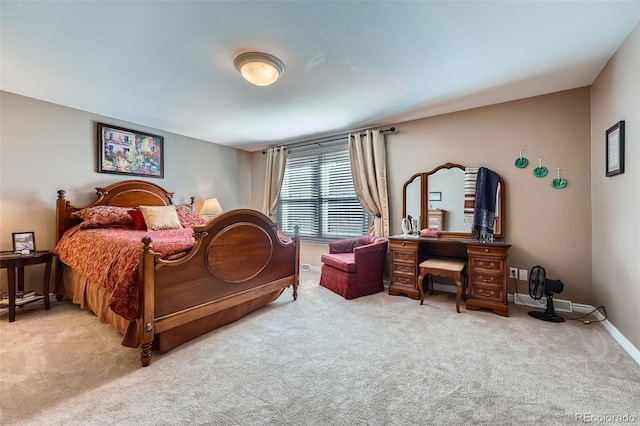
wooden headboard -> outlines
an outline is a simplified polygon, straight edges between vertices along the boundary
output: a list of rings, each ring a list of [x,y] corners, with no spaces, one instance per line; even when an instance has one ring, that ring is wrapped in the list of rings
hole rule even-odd
[[[96,201],[86,206],[73,206],[70,202],[65,199],[65,190],[59,190],[56,206],[56,244],[64,233],[64,232],[82,221],[78,218],[72,215],[73,212],[89,207],[104,205],[123,207],[137,207],[141,205],[154,206],[170,205],[174,194],[153,183],[139,180],[127,180],[118,182],[103,188],[97,187],[96,191],[98,198]]]

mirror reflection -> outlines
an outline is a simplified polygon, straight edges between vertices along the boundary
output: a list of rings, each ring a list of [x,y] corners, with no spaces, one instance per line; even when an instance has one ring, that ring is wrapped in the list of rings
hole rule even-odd
[[[464,201],[464,170],[457,168],[446,169],[444,168],[428,176],[428,188],[429,218],[428,227],[436,228],[441,231],[458,232],[471,232],[471,223],[465,223],[463,215]],[[441,226],[435,226],[439,220]]]
[[[421,181],[420,176],[416,176],[406,185],[405,189],[406,193],[405,218],[409,216],[418,220],[418,223],[421,223],[421,212],[420,199]]]
[[[418,219],[421,229],[428,228],[438,229],[442,236],[470,238],[475,237],[470,219],[464,215],[465,185],[465,166],[453,163],[447,163],[437,167],[430,171],[414,174],[405,184],[403,190],[403,217],[411,216]],[[504,238],[505,222],[504,208],[505,200],[504,181],[500,179],[497,196],[497,211],[494,238]]]

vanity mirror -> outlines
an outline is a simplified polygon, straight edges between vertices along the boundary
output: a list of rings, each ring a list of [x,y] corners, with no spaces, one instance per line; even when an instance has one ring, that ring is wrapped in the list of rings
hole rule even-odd
[[[471,238],[475,236],[472,230],[470,221],[464,221],[464,194],[465,166],[452,163],[445,163],[428,172],[415,173],[403,186],[403,219],[410,215],[419,220],[420,228],[435,228],[439,230],[441,235],[448,237]],[[500,178],[497,203],[498,209],[494,234],[495,238],[505,238],[505,182]]]

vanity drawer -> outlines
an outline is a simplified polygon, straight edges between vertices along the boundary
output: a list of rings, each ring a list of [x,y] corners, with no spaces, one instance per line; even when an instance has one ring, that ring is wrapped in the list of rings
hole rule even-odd
[[[495,246],[474,246],[468,245],[467,250],[469,257],[479,256],[477,257],[494,257],[505,258],[507,254],[507,248]]]
[[[505,264],[503,261],[490,258],[472,257],[470,259],[470,266],[472,270],[477,270],[494,271],[497,273],[503,273]]]
[[[392,262],[409,263],[413,264],[417,264],[418,254],[417,250],[415,251],[408,251],[392,250]]]
[[[412,287],[416,287],[417,283],[416,285],[417,277],[414,275],[403,275],[394,273],[392,279],[392,283],[395,283],[404,286]]]
[[[417,275],[417,271],[415,263],[410,264],[408,263],[403,263],[395,262],[392,264],[392,268],[394,275],[395,273],[413,276]]]
[[[486,273],[474,271],[470,276],[471,287],[476,285],[488,287],[492,287],[503,288],[503,275],[501,274]]]
[[[391,250],[398,250],[403,251],[401,250],[412,251],[418,251],[419,245],[419,241],[416,239],[411,240],[408,239],[404,240],[389,240],[389,246]]]
[[[494,286],[474,285],[469,287],[470,294],[470,298],[474,299],[497,302],[505,302],[505,294],[503,290],[502,286]]]

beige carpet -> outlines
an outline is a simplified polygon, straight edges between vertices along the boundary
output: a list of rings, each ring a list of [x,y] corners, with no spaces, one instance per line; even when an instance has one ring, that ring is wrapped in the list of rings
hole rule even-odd
[[[383,293],[347,301],[318,285],[318,273],[304,271],[299,300],[293,303],[289,289],[275,303],[249,316],[161,355],[155,353],[150,368],[139,368],[139,351],[119,346],[120,336],[111,328],[68,302],[54,302],[50,311],[34,306],[18,310],[16,322],[9,324],[5,315],[0,320],[1,425],[148,425],[191,424],[236,425],[476,425],[575,424],[586,418],[609,420],[640,419],[640,368],[600,325],[571,322],[556,325],[530,318],[525,307],[510,305],[511,317],[503,318],[485,310],[455,312],[453,294],[440,293],[427,298],[424,307],[410,299]]]

